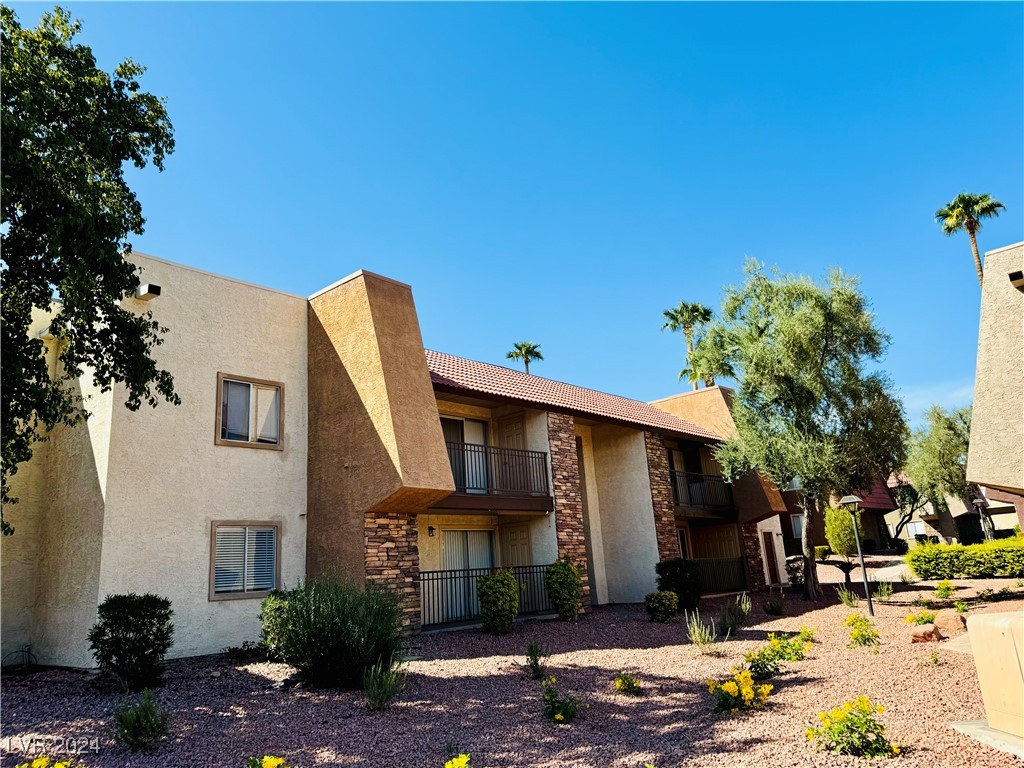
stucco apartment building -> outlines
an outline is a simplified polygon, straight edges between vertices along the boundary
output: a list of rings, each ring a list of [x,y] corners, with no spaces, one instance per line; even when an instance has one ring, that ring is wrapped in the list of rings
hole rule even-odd
[[[522,587],[522,613],[546,611],[543,567],[567,555],[583,570],[586,605],[636,601],[655,588],[655,563],[687,553],[710,591],[752,588],[778,579],[779,563],[769,570],[758,521],[777,515],[781,502],[758,477],[727,484],[712,459],[724,400],[689,414],[424,349],[410,286],[360,271],[308,297],[282,293],[134,253],[144,287],[126,306],[152,314],[169,331],[155,356],[173,374],[182,405],[126,410],[120,386],[102,394],[86,380],[78,382],[92,417],[77,428],[58,427],[12,480],[21,502],[4,511],[17,532],[2,547],[2,653],[30,646],[39,663],[91,667],[86,638],[99,602],[109,593],[156,592],[173,601],[176,657],[215,652],[258,636],[260,599],[268,592],[332,570],[349,579],[388,584],[402,593],[409,629],[469,621],[477,617],[476,578],[496,567],[513,567]],[[41,315],[32,327],[56,367],[59,343]]]
[[[987,499],[1015,506],[1018,524],[1024,525],[1024,241],[985,253],[974,401],[967,469],[967,480],[984,486]]]

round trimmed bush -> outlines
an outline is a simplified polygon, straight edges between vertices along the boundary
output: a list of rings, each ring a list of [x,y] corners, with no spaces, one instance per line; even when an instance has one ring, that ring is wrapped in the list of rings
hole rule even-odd
[[[678,601],[678,610],[691,612],[697,609],[701,594],[701,587],[696,571],[688,560],[681,558],[676,558],[662,561],[656,564],[657,582],[658,590],[672,592],[676,594]]]
[[[519,609],[519,585],[511,569],[502,569],[494,573],[480,577],[477,582],[477,592],[485,631],[495,634],[507,634],[511,631]]]
[[[581,608],[581,594],[582,578],[579,570],[567,556],[561,560],[549,565],[545,572],[545,586],[549,598],[560,618],[569,621],[576,621]]]
[[[161,684],[164,668],[164,659],[173,642],[173,631],[171,603],[168,599],[149,593],[141,595],[129,593],[118,595],[108,595],[97,610],[97,621],[89,632],[90,648],[100,670],[113,676],[126,691],[138,691]]]
[[[907,554],[909,547],[908,543],[905,539],[899,538],[895,538],[891,540],[890,545],[891,550],[897,554],[903,555]]]
[[[646,611],[652,621],[663,623],[672,623],[677,620],[679,612],[679,603],[677,595],[673,592],[665,591],[657,591],[647,594],[644,603]]]
[[[287,602],[287,594],[279,590],[274,590],[262,601],[260,610],[261,630],[260,645],[271,659],[283,660],[281,648],[284,638]]]

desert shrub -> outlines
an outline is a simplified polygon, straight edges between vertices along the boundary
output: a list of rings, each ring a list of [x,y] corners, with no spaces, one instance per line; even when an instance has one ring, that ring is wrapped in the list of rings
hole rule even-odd
[[[492,574],[481,576],[477,581],[477,590],[484,630],[493,634],[508,634],[512,629],[519,610],[519,585],[511,569],[502,569]]]
[[[734,672],[731,678],[722,683],[711,679],[707,680],[708,690],[715,698],[714,712],[726,712],[735,713],[741,710],[759,709],[764,707],[773,688],[770,684],[755,685],[752,675],[749,670],[740,670]]]
[[[744,592],[734,600],[725,603],[722,608],[719,619],[719,628],[728,635],[733,635],[736,631],[742,627],[752,608],[751,601],[748,595]]]
[[[925,544],[917,547],[907,555],[906,562],[917,577],[924,579],[941,579],[964,578],[978,579],[1002,577],[1017,578],[1024,577],[1024,539],[1014,538],[969,545]]]
[[[844,586],[836,587],[836,592],[842,604],[853,608],[857,607],[859,598],[856,594]]]
[[[290,768],[285,758],[277,756],[266,755],[262,757],[252,756],[248,757],[245,764],[245,768]]]
[[[916,613],[912,613],[905,618],[906,623],[920,626],[921,625],[932,624],[937,616],[936,612],[922,611]]]
[[[550,655],[548,649],[539,641],[535,639],[530,641],[527,648],[527,666],[530,671],[532,679],[539,680],[545,677],[546,673],[546,662]]]
[[[397,659],[401,641],[401,614],[398,595],[386,587],[368,584],[364,588],[338,580],[334,575],[325,575],[276,596],[284,602],[283,615],[275,614],[276,649],[282,660],[297,668],[306,682],[314,686],[353,689],[361,687],[368,669],[382,662],[386,665]]]
[[[827,546],[814,546],[814,556],[816,560],[822,561],[827,559],[831,553],[831,549]]]
[[[850,641],[847,647],[869,647],[874,653],[878,653],[878,647],[880,643],[880,636],[870,620],[861,614],[850,614],[844,622],[846,626],[851,627]]]
[[[930,607],[933,605],[933,601],[929,598],[922,597],[918,597],[911,601],[911,604],[916,607]]]
[[[152,751],[160,740],[166,736],[170,715],[158,705],[150,689],[145,689],[138,703],[115,708],[114,716],[117,732],[117,739],[131,751]]]
[[[644,601],[645,610],[652,621],[663,623],[672,623],[677,620],[679,611],[679,603],[677,595],[673,592],[665,591],[658,591],[647,594]]]
[[[71,759],[67,758],[60,760],[44,755],[40,755],[35,757],[30,761],[17,764],[14,768],[86,768],[84,764],[78,763],[73,764]]]
[[[909,549],[909,544],[905,539],[899,538],[891,539],[890,545],[890,549],[897,554],[906,555]]]
[[[701,654],[710,654],[714,652],[714,645],[717,639],[717,632],[713,619],[709,620],[711,624],[707,625],[700,619],[699,610],[692,613],[686,613],[685,617],[688,637],[691,643],[697,647]]]
[[[812,644],[817,642],[815,635],[816,635],[816,630],[802,625],[796,637],[797,639],[806,644]]]
[[[921,666],[941,666],[946,664],[937,651],[932,651],[929,657],[921,662]]]
[[[130,594],[108,595],[98,609],[98,618],[89,633],[90,648],[100,670],[113,676],[126,691],[134,691],[160,684],[164,669],[164,659],[172,644],[173,632],[171,601],[153,594]]]
[[[876,715],[884,712],[883,706],[874,706],[866,696],[860,696],[855,700],[818,715],[821,725],[817,727],[809,727],[806,732],[806,737],[820,748],[838,754],[862,757],[895,756],[900,754],[900,748],[888,741],[884,734],[886,728],[877,720]]]
[[[701,588],[698,576],[692,564],[684,558],[667,559],[656,564],[657,584],[659,591],[668,591],[677,594],[679,611],[693,611],[697,608],[701,595]]]
[[[269,593],[261,603],[260,612],[261,629],[260,644],[270,658],[281,661],[281,645],[284,634],[285,621],[287,602],[285,592],[276,590]]]
[[[365,671],[363,682],[363,689],[367,699],[367,708],[372,711],[379,711],[387,708],[394,697],[404,689],[406,682],[406,674],[400,665],[391,660],[382,659]]]
[[[900,575],[900,580],[903,584],[910,585],[914,584],[916,582],[916,578],[911,573],[902,572]]]
[[[877,583],[873,592],[874,599],[884,603],[889,601],[893,595],[894,589],[892,582],[883,581]]]
[[[786,558],[785,569],[791,585],[796,586],[803,586],[804,582],[803,567],[804,569],[804,561],[802,556],[791,556]]]
[[[614,689],[618,692],[634,696],[640,696],[644,695],[644,690],[638,679],[633,675],[623,671],[617,673],[614,683]]]
[[[954,602],[954,606],[957,612],[962,614],[968,612],[970,608],[970,604],[966,601],[962,600],[958,600]]]
[[[935,590],[936,592],[936,596],[941,599],[947,599],[952,596],[955,589],[954,585],[947,579],[944,579],[936,584]]]
[[[784,614],[784,598],[782,594],[776,595],[773,594],[769,596],[763,605],[763,608],[766,614],[780,616]]]
[[[781,670],[781,660],[769,646],[762,646],[756,650],[748,652],[743,656],[746,666],[754,680],[759,681],[769,679],[777,675]]]
[[[569,621],[577,620],[581,606],[581,589],[582,581],[580,571],[567,556],[561,560],[549,565],[545,572],[545,586],[550,600],[560,618]]]
[[[798,636],[777,635],[770,632],[767,637],[768,643],[766,647],[778,658],[787,661],[799,661],[804,659],[812,642],[803,640]]]
[[[560,696],[555,686],[556,678],[552,676],[544,680],[543,703],[543,712],[546,717],[559,724],[567,724],[572,722],[576,715],[579,707],[579,701],[570,695]]]

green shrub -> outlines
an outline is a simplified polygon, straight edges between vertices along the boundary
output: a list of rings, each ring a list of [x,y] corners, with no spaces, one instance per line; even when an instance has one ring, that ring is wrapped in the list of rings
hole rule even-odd
[[[754,680],[765,680],[776,676],[781,670],[781,660],[775,653],[773,649],[766,645],[745,654],[744,658],[747,668]]]
[[[406,674],[399,664],[389,660],[382,660],[365,671],[363,682],[363,689],[367,699],[367,709],[374,711],[379,711],[387,708],[395,696],[404,689],[406,682]]]
[[[848,647],[870,647],[873,653],[878,653],[878,647],[880,643],[880,636],[870,620],[861,614],[851,614],[846,618],[845,625],[852,628]]]
[[[804,560],[802,556],[791,556],[786,558],[785,565],[785,569],[791,585],[794,586],[803,586],[804,582],[804,577],[803,573],[804,565]]]
[[[711,679],[707,680],[708,690],[715,698],[714,712],[726,712],[735,713],[741,710],[759,709],[764,707],[773,688],[770,684],[755,685],[752,674],[747,670],[734,670],[732,677],[723,684]]]
[[[614,683],[614,687],[615,691],[629,695],[636,696],[644,696],[644,690],[638,679],[633,675],[623,671],[617,673]]]
[[[968,612],[970,608],[970,604],[966,601],[962,600],[958,600],[954,602],[954,606],[957,612],[962,614]]]
[[[692,611],[697,609],[701,595],[701,587],[697,573],[692,564],[684,558],[667,559],[656,564],[657,584],[659,591],[668,591],[676,594],[680,611]]]
[[[816,630],[802,625],[796,637],[796,638],[806,644],[812,644],[816,642]]]
[[[685,615],[688,637],[691,643],[697,647],[701,654],[714,654],[714,645],[717,639],[717,632],[712,618],[709,625],[704,624],[700,617],[699,610]]]
[[[827,507],[824,514],[825,537],[831,551],[844,558],[850,558],[858,554],[858,532],[863,541],[864,529],[861,520],[862,516],[859,509],[853,515],[846,509],[834,507]],[[853,522],[856,517],[856,528]]]
[[[763,605],[763,608],[766,614],[778,616],[784,615],[784,598],[782,594],[776,595],[769,595],[769,597]]]
[[[874,706],[866,696],[861,696],[855,700],[818,715],[821,725],[817,727],[809,727],[805,733],[809,741],[816,742],[819,748],[838,754],[862,757],[895,756],[900,755],[900,748],[890,743],[884,735],[885,726],[878,722],[875,715],[884,712],[884,707]]]
[[[933,624],[938,613],[935,612],[921,611],[908,615],[905,619],[905,623],[921,626],[919,625]]]
[[[859,598],[856,594],[844,586],[836,587],[836,593],[839,598],[841,603],[849,607],[855,608],[858,604]]]
[[[535,639],[530,641],[527,648],[527,666],[530,671],[532,679],[539,680],[545,677],[546,673],[546,662],[550,655],[548,649],[539,641]]]
[[[512,629],[519,610],[519,585],[511,569],[502,569],[492,574],[481,576],[477,582],[477,590],[484,630],[493,634],[508,634]]]
[[[916,582],[916,578],[911,573],[901,572],[900,576],[900,580],[903,584],[910,585],[914,584]]]
[[[383,586],[368,584],[362,589],[356,585],[340,581],[334,575],[325,575],[278,594],[275,598],[284,602],[283,615],[273,612],[275,623],[263,631],[278,634],[272,639],[282,660],[297,668],[306,682],[313,686],[355,689],[360,687],[368,670],[381,662],[389,664],[397,659],[401,641],[401,612],[397,594]]]
[[[883,581],[877,583],[873,592],[874,599],[884,603],[889,601],[893,595],[894,589],[892,582]]]
[[[260,644],[270,658],[276,660],[282,660],[281,645],[284,636],[284,632],[287,603],[285,592],[276,590],[269,593],[261,604],[260,611],[261,629]]]
[[[1024,577],[1024,539],[1012,538],[971,545],[922,544],[907,555],[906,562],[916,576],[923,579],[941,579],[964,578],[977,579],[1003,577],[1014,578]]]
[[[581,606],[581,591],[582,581],[580,571],[567,556],[560,560],[548,566],[545,573],[545,584],[548,596],[560,618],[569,621],[577,620]]]
[[[117,732],[117,739],[131,751],[152,751],[160,740],[165,737],[168,729],[169,714],[159,706],[150,690],[146,688],[137,704],[115,707],[114,716]]]
[[[673,623],[678,619],[679,605],[678,598],[674,592],[662,591],[657,591],[646,595],[644,603],[645,609],[651,621],[663,623]]]
[[[119,595],[108,595],[97,611],[98,617],[89,634],[90,648],[100,670],[113,676],[126,691],[134,691],[160,684],[164,669],[164,659],[172,644],[174,628],[171,619],[173,613],[170,600],[156,595],[130,593]]]
[[[936,584],[936,588],[935,589],[937,597],[941,599],[948,599],[956,589],[948,579],[944,579]]]
[[[560,696],[555,686],[556,678],[552,676],[546,679],[544,683],[543,700],[543,709],[544,715],[556,723],[563,724],[571,723],[576,716],[579,706],[579,701],[570,695]]]
[[[827,546],[814,546],[814,555],[815,559],[819,561],[823,561],[827,559],[831,553],[831,549]]]
[[[891,539],[890,545],[890,549],[897,554],[904,555],[909,551],[909,543],[904,539],[901,538]]]

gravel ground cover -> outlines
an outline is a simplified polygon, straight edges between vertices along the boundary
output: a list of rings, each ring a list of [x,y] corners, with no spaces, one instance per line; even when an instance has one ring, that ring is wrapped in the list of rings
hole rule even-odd
[[[416,636],[409,642],[409,685],[389,711],[368,713],[358,693],[270,688],[292,671],[276,663],[232,661],[226,655],[173,661],[157,698],[172,712],[170,736],[155,756],[132,755],[113,741],[112,709],[128,698],[94,675],[60,669],[2,677],[2,746],[31,735],[100,737],[100,752],[81,757],[86,766],[241,766],[247,755],[282,754],[295,766],[440,767],[452,752],[472,752],[474,768],[595,766],[789,766],[1020,766],[1015,758],[975,742],[948,727],[949,721],[982,719],[984,714],[972,659],[933,643],[912,645],[905,619],[915,598],[934,597],[933,583],[897,584],[893,601],[876,607],[881,652],[846,648],[849,630],[841,624],[851,610],[829,596],[817,604],[787,597],[784,617],[763,613],[764,594],[753,594],[754,609],[747,626],[721,645],[721,656],[702,656],[686,641],[684,624],[660,625],[649,622],[640,606],[603,606],[574,625],[553,621],[522,622],[510,636],[492,637],[475,630]],[[818,642],[807,660],[786,665],[765,710],[736,716],[713,716],[705,679],[722,678],[771,632],[797,631],[802,625],[816,629]],[[900,758],[866,761],[812,751],[803,733],[819,712],[862,693],[886,707],[887,735],[905,750]],[[588,706],[571,726],[555,725],[541,716],[541,685],[523,670],[525,647],[535,637],[552,649],[549,668],[561,693],[573,694]],[[1015,593],[973,610],[1022,612],[1024,591],[1011,580],[959,582],[954,599],[972,598],[982,590],[1009,587]],[[612,692],[614,676],[621,669],[638,676],[648,694],[637,699]],[[702,601],[702,616],[716,616],[723,599]],[[16,755],[6,754],[1,765],[14,766]]]

